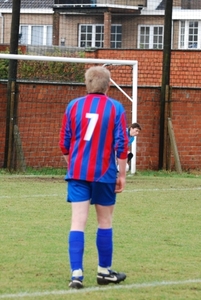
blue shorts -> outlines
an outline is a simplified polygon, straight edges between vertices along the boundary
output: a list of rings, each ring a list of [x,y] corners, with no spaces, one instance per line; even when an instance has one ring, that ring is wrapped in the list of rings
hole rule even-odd
[[[115,183],[90,182],[82,180],[76,180],[70,179],[72,180],[68,180],[67,189],[68,194],[67,199],[68,202],[80,202],[90,200],[92,205],[93,204],[98,204],[103,206],[107,206],[114,205],[116,201],[115,184]]]

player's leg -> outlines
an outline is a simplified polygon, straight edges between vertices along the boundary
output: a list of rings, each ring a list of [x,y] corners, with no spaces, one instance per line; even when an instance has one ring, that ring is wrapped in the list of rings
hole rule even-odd
[[[76,181],[70,181],[68,184],[68,201],[71,202],[72,213],[71,220],[71,227],[68,240],[69,242],[69,256],[71,269],[72,273],[71,280],[69,287],[78,289],[83,287],[82,280],[83,282],[83,266],[84,244],[84,232],[88,216],[90,203],[86,198],[90,199],[90,194],[89,190],[88,185],[82,182]]]
[[[105,271],[112,265],[113,243],[113,237],[112,220],[112,216],[114,208],[114,205],[108,206],[104,206],[96,204],[96,206],[95,204],[96,210],[98,226],[96,239],[96,243],[98,252],[98,272]]]
[[[92,195],[92,204],[95,204],[98,225],[96,242],[98,254],[98,262],[97,283],[100,284],[118,283],[126,278],[126,275],[123,273],[118,273],[110,269],[112,265],[113,247],[113,237],[112,220],[115,202],[116,200],[116,195],[114,192],[115,184],[96,183]]]
[[[77,202],[75,202],[71,203],[71,211],[72,209],[71,218],[71,226],[70,230],[73,231],[84,231],[86,226],[89,210],[90,203],[89,200],[85,200],[87,201]]]

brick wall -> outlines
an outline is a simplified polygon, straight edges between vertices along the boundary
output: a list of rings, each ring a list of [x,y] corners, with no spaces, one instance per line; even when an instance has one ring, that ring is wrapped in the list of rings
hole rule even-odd
[[[72,99],[86,93],[85,85],[65,85],[25,84],[19,84],[19,90],[18,123],[25,157],[27,165],[37,167],[51,166],[57,167],[65,165],[58,146],[59,134],[61,119],[67,103]],[[201,169],[201,86],[200,82],[201,70],[201,53],[198,51],[173,51],[171,65],[171,83],[172,87],[171,104],[172,109],[171,116],[180,158],[183,170],[196,169]],[[137,120],[142,126],[142,131],[137,141],[137,169],[158,169],[159,138],[160,94],[160,90],[162,70],[162,51],[145,50],[100,50],[95,52],[88,52],[87,56],[93,58],[121,59],[138,60],[139,65],[138,84],[138,105]],[[0,142],[2,146],[0,149],[0,168],[3,164],[5,137],[6,103],[6,84],[0,84]],[[127,112],[128,125],[131,123],[131,102],[119,91],[114,87],[110,87],[109,96],[118,99],[123,103]],[[123,83],[131,83],[130,69],[124,69],[124,74],[120,77],[125,79]],[[131,88],[124,86],[124,89],[128,95],[131,95]],[[118,81],[118,72],[113,72],[113,78]],[[174,169],[174,160],[172,156],[172,169]]]
[[[86,57],[95,58],[109,59],[113,59],[138,60],[138,86],[161,86],[163,52],[159,50],[112,50],[99,50],[95,52],[88,52]],[[175,87],[201,87],[201,51],[184,50],[186,51],[178,50],[173,50],[171,56],[171,80],[170,84]]]
[[[0,52],[7,52],[9,50],[10,44],[1,44],[0,47]],[[19,46],[18,50],[19,49],[23,54],[26,52],[26,46]]]

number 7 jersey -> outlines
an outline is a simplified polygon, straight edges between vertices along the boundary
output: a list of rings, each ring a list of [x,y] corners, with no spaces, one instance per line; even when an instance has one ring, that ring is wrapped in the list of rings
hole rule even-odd
[[[126,130],[126,119],[124,107],[121,103],[103,94],[88,94],[86,96],[72,100],[67,107],[63,117],[61,130],[60,131],[60,140],[59,144],[61,150],[64,155],[69,155],[69,163],[66,176],[66,180],[73,179],[112,183],[116,182],[116,158],[125,159],[127,158],[127,152],[128,138]]]

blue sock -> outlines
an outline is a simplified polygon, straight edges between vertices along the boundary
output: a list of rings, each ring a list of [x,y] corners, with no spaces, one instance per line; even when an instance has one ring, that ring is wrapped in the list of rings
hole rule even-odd
[[[72,271],[81,269],[83,272],[83,263],[84,245],[84,232],[78,231],[70,231],[69,236],[69,252],[71,271]],[[83,278],[83,276],[79,278],[82,280]]]
[[[99,266],[105,268],[111,267],[112,263],[113,246],[113,242],[112,238],[113,234],[112,228],[106,229],[101,229],[99,227],[97,231],[96,244],[98,252]]]

